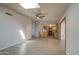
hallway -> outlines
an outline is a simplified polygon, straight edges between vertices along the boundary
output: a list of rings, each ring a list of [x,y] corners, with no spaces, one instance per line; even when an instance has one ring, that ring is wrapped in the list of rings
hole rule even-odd
[[[14,46],[8,48],[1,51],[0,52],[1,56],[3,54],[4,55],[65,55],[65,52],[63,46],[62,48],[62,44],[60,40],[58,40],[50,38],[38,38],[36,39],[32,39],[25,41],[20,44],[18,44]],[[2,51],[2,54],[1,53]]]

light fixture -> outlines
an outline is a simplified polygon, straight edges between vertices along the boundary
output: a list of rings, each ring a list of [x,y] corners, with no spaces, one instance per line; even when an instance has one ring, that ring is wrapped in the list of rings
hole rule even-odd
[[[23,2],[19,4],[21,6],[26,9],[38,8],[40,8],[40,7],[37,2],[36,0],[27,0],[29,1],[23,0]]]
[[[35,18],[39,19],[41,18],[37,17]]]
[[[25,36],[22,30],[19,30],[20,33],[23,39],[25,39]]]
[[[49,27],[52,27],[51,23],[50,25],[49,23]]]

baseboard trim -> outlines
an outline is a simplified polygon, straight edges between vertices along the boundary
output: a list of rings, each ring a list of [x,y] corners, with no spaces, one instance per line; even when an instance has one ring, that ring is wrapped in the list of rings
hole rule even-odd
[[[13,44],[6,47],[1,48],[0,50],[3,50],[16,45],[21,43],[25,41],[20,41],[18,42]]]

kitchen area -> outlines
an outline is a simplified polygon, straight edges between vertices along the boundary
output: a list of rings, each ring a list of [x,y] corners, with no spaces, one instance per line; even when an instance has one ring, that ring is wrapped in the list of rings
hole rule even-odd
[[[51,24],[47,25],[43,25],[42,27],[42,31],[39,32],[39,37],[44,38],[50,38],[57,39],[58,37],[58,33],[57,24]]]

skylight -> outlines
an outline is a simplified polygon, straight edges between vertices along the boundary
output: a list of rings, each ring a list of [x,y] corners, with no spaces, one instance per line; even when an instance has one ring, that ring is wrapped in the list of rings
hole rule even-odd
[[[38,8],[40,8],[40,7],[36,0],[27,0],[29,1],[23,0],[23,2],[19,4],[21,6],[26,9]]]

